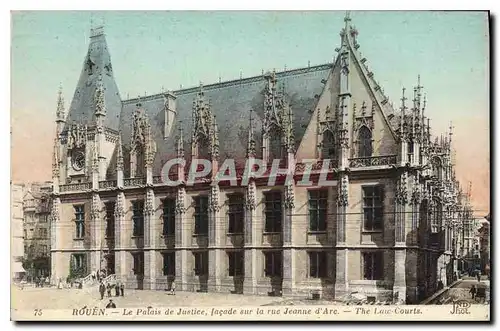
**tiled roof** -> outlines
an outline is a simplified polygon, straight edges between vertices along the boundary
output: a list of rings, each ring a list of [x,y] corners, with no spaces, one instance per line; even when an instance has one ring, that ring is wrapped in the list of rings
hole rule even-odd
[[[210,101],[212,113],[216,116],[219,130],[220,154],[220,160],[231,157],[238,161],[244,159],[246,151],[250,109],[254,110],[254,131],[257,144],[257,151],[260,151],[262,121],[264,114],[264,90],[267,83],[262,75],[244,79],[213,84],[204,86],[205,97]],[[183,123],[186,156],[190,155],[190,142],[192,131],[192,112],[193,102],[200,87],[195,87],[172,92],[176,97],[176,107],[177,113],[170,136],[165,140],[163,136],[164,124],[164,101],[162,93],[140,98],[140,102],[149,117],[157,150],[154,166],[154,174],[159,175],[163,164],[170,158],[176,157],[175,141],[178,135],[179,121]],[[323,92],[324,85],[332,66],[331,64],[316,66],[276,73],[279,90],[284,86],[285,92],[293,111],[294,121],[294,130],[297,148],[300,142],[311,117],[319,96]],[[124,100],[120,122],[125,153],[129,150],[132,126],[132,117],[139,99]]]
[[[96,84],[100,75],[102,76],[105,96],[106,114],[104,121],[104,126],[114,130],[118,130],[120,112],[122,107],[121,100],[117,86],[113,76],[113,72],[111,64],[111,60],[104,34],[98,31],[93,31],[93,36],[91,37],[87,55],[85,57],[80,77],[68,112],[68,116],[66,122],[68,126],[73,122],[90,125],[94,122],[95,105],[94,104],[94,96],[96,88]]]

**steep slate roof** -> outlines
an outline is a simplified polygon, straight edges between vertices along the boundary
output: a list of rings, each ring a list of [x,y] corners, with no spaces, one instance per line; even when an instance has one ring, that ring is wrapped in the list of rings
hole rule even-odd
[[[67,126],[74,122],[81,124],[85,124],[90,126],[94,124],[94,114],[95,110],[94,99],[94,95],[98,78],[102,75],[105,94],[106,116],[103,123],[105,127],[115,130],[118,130],[120,112],[122,107],[121,100],[118,89],[113,76],[113,72],[111,64],[111,60],[106,41],[102,28],[97,28],[92,30],[88,51],[83,63],[81,74],[70,106],[66,123]]]
[[[219,131],[220,157],[221,161],[229,157],[234,158],[236,162],[244,160],[247,146],[250,109],[254,110],[254,133],[257,144],[258,155],[260,155],[262,122],[264,114],[264,90],[267,83],[263,75],[254,77],[204,86],[205,99],[210,101],[212,113],[216,116]],[[130,143],[132,127],[132,115],[137,108],[136,104],[140,101],[150,120],[153,136],[157,147],[157,151],[153,169],[154,175],[159,175],[162,167],[166,160],[176,157],[175,143],[178,136],[180,120],[183,127],[186,156],[188,159],[191,153],[192,115],[193,102],[201,88],[197,87],[180,90],[172,92],[176,97],[176,107],[177,113],[170,136],[165,141],[163,137],[164,119],[164,101],[162,93],[137,99],[123,100],[123,107],[120,119],[120,125],[125,153],[130,149]],[[298,147],[319,97],[324,87],[322,80],[326,80],[331,69],[331,63],[317,66],[276,73],[279,91],[284,86],[285,92],[293,111],[295,140]]]

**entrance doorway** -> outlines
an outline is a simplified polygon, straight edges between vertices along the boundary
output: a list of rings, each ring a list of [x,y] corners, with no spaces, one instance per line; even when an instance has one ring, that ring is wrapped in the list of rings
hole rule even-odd
[[[106,264],[106,275],[116,274],[115,273],[115,258],[114,254],[108,254],[105,256]]]

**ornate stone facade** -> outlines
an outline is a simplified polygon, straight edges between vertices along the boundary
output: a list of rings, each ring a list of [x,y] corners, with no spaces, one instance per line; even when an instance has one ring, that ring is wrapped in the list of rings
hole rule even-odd
[[[174,279],[179,289],[190,291],[215,291],[260,294],[272,293],[308,297],[312,288],[327,297],[337,297],[358,290],[382,300],[418,302],[436,290],[438,282],[449,283],[452,279],[450,274],[439,273],[452,263],[455,232],[452,222],[460,208],[459,187],[451,161],[452,136],[433,141],[425,112],[426,102],[418,79],[410,107],[404,91],[399,111],[393,108],[359,50],[358,33],[347,16],[334,63],[242,79],[119,101],[121,107],[116,107],[116,95],[106,91],[116,89],[102,31],[92,34],[91,44],[100,44],[103,53],[89,58],[82,72],[84,86],[76,86],[80,96],[73,101],[68,117],[71,121],[64,128],[63,101],[57,100],[58,127],[62,128],[55,140],[53,168],[54,190],[60,205],[54,202],[52,214],[61,226],[54,228],[53,277],[65,277],[72,255],[84,254],[91,268],[106,268],[130,288],[168,288]],[[278,177],[273,185],[268,184],[269,172],[253,176],[247,183],[235,187],[218,181],[213,171],[189,186],[187,173],[194,159],[206,159],[216,170],[227,158],[236,160],[237,183],[242,183],[243,161],[261,159],[269,166],[277,159],[281,169],[294,172],[291,182]],[[90,237],[103,236],[104,224],[114,222],[115,238],[101,245],[95,240],[72,240],[75,220],[75,205],[84,206],[84,219],[96,222]],[[80,149],[90,170],[83,173],[70,171],[73,149]],[[182,161],[165,173],[163,168],[168,161],[177,158]],[[114,254],[104,262],[95,256],[104,249]],[[311,184],[298,185],[307,173]],[[82,100],[93,99],[91,108]],[[175,184],[165,185],[166,176]],[[105,208],[94,207],[98,200]],[[320,179],[329,184],[318,184]]]

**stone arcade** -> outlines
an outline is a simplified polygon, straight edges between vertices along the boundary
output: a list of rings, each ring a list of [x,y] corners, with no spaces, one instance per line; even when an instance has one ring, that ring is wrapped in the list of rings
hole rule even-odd
[[[420,77],[411,92],[403,89],[399,109],[394,109],[359,51],[358,33],[347,15],[334,63],[280,72],[124,100],[119,95],[103,28],[93,28],[88,51],[74,96],[67,113],[61,95],[57,104],[57,135],[54,142],[51,254],[53,280],[67,277],[73,269],[88,274],[102,267],[131,288],[165,290],[175,281],[177,290],[266,295],[340,297],[349,292],[360,291],[375,300],[392,300],[409,303],[416,302],[435,292],[438,282],[450,283],[453,273],[452,245],[456,230],[455,220],[460,210],[459,189],[451,159],[451,132],[445,137],[433,139]],[[258,158],[269,162],[279,159],[282,167],[293,165],[296,182],[285,183],[278,177],[274,186],[268,186],[267,174],[253,178],[244,186],[210,185],[218,168],[227,157],[234,159],[239,172],[247,159]],[[163,165],[172,158],[184,158],[187,167],[173,167],[169,177],[184,180],[191,161],[197,158],[211,160],[212,172],[191,186],[182,184],[172,187],[164,184],[160,175]],[[306,167],[305,159],[313,159],[310,187],[296,186]],[[321,175],[334,182],[334,186],[320,187],[315,184]],[[327,169],[322,171],[322,159],[334,160]]]

